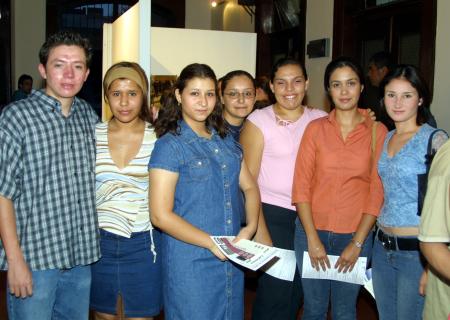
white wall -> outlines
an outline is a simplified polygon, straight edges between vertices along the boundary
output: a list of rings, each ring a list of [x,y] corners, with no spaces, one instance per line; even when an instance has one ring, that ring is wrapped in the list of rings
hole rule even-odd
[[[330,38],[330,56],[328,57],[309,59],[305,51],[305,66],[308,73],[309,81],[309,87],[307,93],[307,105],[326,110],[328,110],[329,104],[323,88],[323,78],[326,65],[331,61],[332,53],[333,21],[333,12],[334,8],[333,4],[333,0],[308,0],[307,4],[306,23],[306,37],[305,50],[309,41],[325,38]]]
[[[17,81],[21,74],[28,74],[32,76],[34,80],[33,87],[38,90],[42,84],[42,80],[39,74],[38,69],[39,60],[38,55],[39,50],[45,40],[46,20],[46,0],[15,0],[11,2],[11,36],[12,42],[11,46],[12,74],[13,88],[17,88]]]
[[[165,28],[159,28],[153,27],[151,30],[151,70],[152,75],[178,75],[186,65],[194,62],[205,63],[211,66],[215,72],[217,77],[221,77],[231,70],[241,69],[245,70],[255,76],[256,64],[256,33],[231,32],[203,30]]]
[[[437,121],[439,127],[444,129],[450,133],[450,59],[450,43],[449,39],[450,19],[448,19],[448,15],[450,12],[450,1],[446,0],[437,0],[437,22],[436,39],[435,62],[434,87],[434,97],[431,109]]]
[[[135,62],[139,62],[139,4],[136,4],[117,19],[112,25],[113,40],[112,43],[112,64],[122,60],[126,60]]]

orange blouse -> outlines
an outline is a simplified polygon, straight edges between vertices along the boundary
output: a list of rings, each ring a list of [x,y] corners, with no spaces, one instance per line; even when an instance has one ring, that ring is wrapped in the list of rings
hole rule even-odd
[[[314,224],[317,230],[325,230],[340,233],[348,233],[355,232],[364,213],[378,216],[383,202],[383,187],[377,171],[377,163],[381,153],[387,130],[384,124],[378,123],[376,129],[376,136],[375,159],[372,165],[372,130],[373,122],[367,114],[366,110],[358,110],[366,117],[365,121],[359,125],[343,140],[339,125],[336,120],[335,110],[325,117],[312,121],[306,129],[302,139],[296,161],[293,184],[292,199],[293,204],[302,203],[310,203]]]

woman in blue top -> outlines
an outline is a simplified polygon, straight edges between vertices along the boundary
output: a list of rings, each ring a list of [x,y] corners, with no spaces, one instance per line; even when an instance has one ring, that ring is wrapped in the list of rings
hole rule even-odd
[[[424,300],[423,291],[424,260],[419,251],[419,244],[418,239],[420,216],[418,208],[418,175],[425,172],[425,157],[430,136],[436,129],[426,124],[426,110],[429,106],[429,94],[425,83],[420,76],[416,68],[409,65],[400,65],[392,70],[385,78],[380,87],[384,95],[381,104],[395,124],[395,129],[388,133],[378,165],[379,174],[383,182],[385,200],[381,213],[378,218],[373,253],[373,281],[376,299],[380,320],[395,319],[421,319]],[[433,135],[432,142],[433,149],[438,149],[447,139],[446,132],[439,131]]]
[[[174,94],[168,98],[159,115],[155,128],[159,139],[156,144],[149,164],[151,188],[150,199],[151,222],[164,232],[162,241],[163,289],[165,319],[194,319],[198,320],[225,319],[243,319],[243,272],[224,257],[210,238],[211,235],[235,236],[239,238],[250,239],[256,231],[260,202],[258,189],[242,159],[242,152],[239,146],[230,135],[226,135],[220,103],[217,98],[217,82],[214,73],[209,66],[202,64],[191,64],[184,68],[176,82]],[[238,207],[241,196],[240,187],[245,194],[247,226],[240,228],[240,215]]]
[[[255,80],[249,73],[243,70],[235,70],[228,73],[223,77],[221,79],[221,101],[223,105],[223,117],[229,134],[231,134],[236,141],[239,141],[241,131],[246,117],[252,112],[255,102],[256,93],[255,88]]]

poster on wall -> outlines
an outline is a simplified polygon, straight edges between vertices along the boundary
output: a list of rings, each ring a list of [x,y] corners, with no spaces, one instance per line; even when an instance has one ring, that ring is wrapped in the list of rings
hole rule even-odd
[[[152,75],[151,78],[150,89],[150,93],[151,105],[154,110],[158,110],[160,109],[165,97],[170,93],[176,80],[177,76],[175,75]]]

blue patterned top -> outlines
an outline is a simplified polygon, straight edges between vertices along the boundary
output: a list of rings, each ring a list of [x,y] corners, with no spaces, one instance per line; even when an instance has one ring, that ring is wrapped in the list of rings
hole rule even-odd
[[[378,165],[378,171],[383,183],[384,191],[384,203],[380,214],[378,218],[378,223],[384,226],[391,227],[415,227],[419,225],[420,221],[418,214],[418,179],[417,175],[425,173],[426,169],[425,162],[429,137],[435,129],[427,124],[423,124],[417,132],[393,157],[389,157],[387,151],[387,146],[389,141],[395,132],[395,130],[389,132],[385,140],[382,153]],[[438,148],[444,143],[447,138],[446,133],[440,132],[433,137],[433,148]]]

